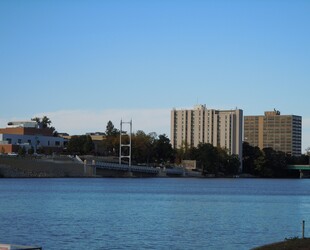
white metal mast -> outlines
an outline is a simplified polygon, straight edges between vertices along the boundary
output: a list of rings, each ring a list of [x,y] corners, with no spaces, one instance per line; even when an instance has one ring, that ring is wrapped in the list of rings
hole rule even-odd
[[[132,120],[129,121],[131,122],[123,122],[121,119],[120,126],[120,141],[119,158],[119,164],[122,164],[122,158],[127,158],[129,166],[131,166],[131,144],[132,126]],[[123,124],[129,124],[130,128],[130,131],[128,135],[125,130],[124,132],[123,130]],[[127,144],[123,144],[122,141],[122,136],[128,136],[129,138],[129,143]],[[128,149],[128,153],[127,155],[123,155],[122,151],[123,147],[127,147]]]

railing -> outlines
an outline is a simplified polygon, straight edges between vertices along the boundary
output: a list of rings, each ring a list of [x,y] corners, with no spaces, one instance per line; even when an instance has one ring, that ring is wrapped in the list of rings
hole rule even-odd
[[[128,171],[137,172],[152,173],[157,174],[159,173],[159,169],[150,167],[137,166],[133,165],[131,166],[124,164],[111,163],[103,162],[96,162],[95,164],[96,168],[100,168],[113,170]]]
[[[286,169],[293,170],[310,170],[310,165],[287,165]]]
[[[184,171],[183,169],[179,168],[168,168],[165,170],[167,174],[178,175],[183,175]]]
[[[107,169],[111,170],[126,171],[136,172],[145,173],[158,174],[162,171],[161,170],[160,168],[156,168],[143,166],[138,166],[134,165],[130,166],[125,164],[112,163],[104,162],[95,162],[94,166],[96,166],[96,168]],[[182,175],[185,173],[184,172],[183,168],[167,168],[163,170],[163,172],[169,175]]]

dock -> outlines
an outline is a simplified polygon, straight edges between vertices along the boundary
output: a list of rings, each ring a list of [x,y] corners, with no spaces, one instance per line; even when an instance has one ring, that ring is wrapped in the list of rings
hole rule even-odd
[[[25,249],[30,250],[42,250],[42,247],[32,246],[23,246],[19,245],[5,244],[0,244],[0,250],[27,250]]]

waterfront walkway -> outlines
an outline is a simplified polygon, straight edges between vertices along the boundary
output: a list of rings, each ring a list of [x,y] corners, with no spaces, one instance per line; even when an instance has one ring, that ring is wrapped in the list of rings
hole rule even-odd
[[[184,168],[179,167],[177,168],[165,168],[153,167],[134,165],[129,166],[128,164],[122,164],[106,162],[96,161],[94,161],[90,164],[86,164],[96,168],[95,169],[96,173],[98,169],[109,170],[119,171],[124,172],[129,172],[135,174],[135,173],[139,174],[147,174],[155,176],[172,176],[170,175],[179,176],[185,176],[185,172]]]

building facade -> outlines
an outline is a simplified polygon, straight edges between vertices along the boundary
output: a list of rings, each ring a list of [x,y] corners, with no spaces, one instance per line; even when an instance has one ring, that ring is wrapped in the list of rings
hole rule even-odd
[[[259,147],[261,149],[265,148],[270,147],[277,151],[281,151],[294,156],[301,156],[302,130],[302,117],[294,115],[281,115],[279,111],[275,110],[273,111],[266,111],[264,115],[258,116],[244,116],[244,140],[250,144],[250,145]]]
[[[19,147],[24,147],[26,150],[32,148],[35,150],[41,148],[50,150],[55,152],[61,150],[64,146],[67,141],[67,139],[53,135],[53,130],[49,128],[39,128],[37,123],[32,121],[19,122],[9,122],[7,127],[0,129],[0,153],[16,153]]]
[[[209,143],[216,147],[218,146],[227,149],[230,154],[238,154],[240,160],[242,157],[242,146],[243,124],[243,112],[241,109],[229,110],[223,110],[207,109],[205,105],[198,105],[193,108],[195,109],[185,110],[179,110],[173,109],[171,112],[171,143],[174,148],[181,148],[186,145],[190,147],[197,147],[199,143]]]

